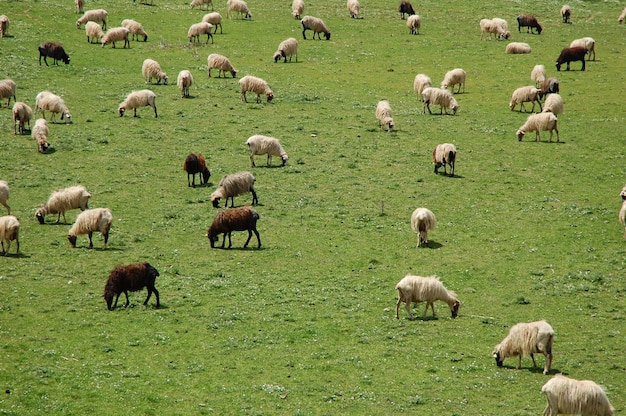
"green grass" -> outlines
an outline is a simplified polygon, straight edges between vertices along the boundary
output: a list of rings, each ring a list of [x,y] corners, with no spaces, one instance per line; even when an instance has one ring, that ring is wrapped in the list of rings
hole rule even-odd
[[[190,9],[187,1],[156,0],[154,7],[123,0],[87,4],[87,8],[107,8],[112,28],[128,17],[141,22],[149,35],[148,42],[133,42],[127,50],[88,44],[71,1],[42,0],[2,2],[0,12],[11,18],[10,37],[0,39],[0,77],[10,77],[18,83],[17,98],[33,107],[36,94],[46,88],[64,97],[73,115],[73,125],[51,124],[51,154],[38,154],[31,136],[13,136],[10,108],[0,107],[0,179],[10,182],[12,213],[21,220],[21,254],[0,258],[0,388],[0,414],[189,414],[310,415],[418,413],[448,415],[537,415],[546,406],[540,388],[547,379],[525,359],[519,372],[513,358],[497,369],[490,351],[516,322],[546,319],[557,330],[553,371],[602,383],[618,413],[625,409],[624,308],[626,247],[617,215],[621,203],[618,194],[626,180],[623,96],[625,29],[615,22],[622,8],[617,2],[571,1],[573,25],[560,24],[559,2],[414,2],[423,20],[420,35],[411,37],[393,2],[362,1],[362,19],[351,20],[343,2],[307,2],[305,13],[323,18],[333,34],[330,41],[301,40],[301,25],[290,16],[290,1],[250,2],[252,21],[224,20],[224,35],[215,35],[215,44],[190,46],[185,33],[205,12]],[[255,133],[278,136],[291,157],[286,168],[265,168],[262,156],[255,167],[263,249],[242,249],[246,233],[233,233],[233,250],[211,249],[205,234],[216,212],[208,198],[223,174],[250,169],[245,139]],[[559,121],[562,143],[516,141],[515,132],[528,115],[507,110],[512,90],[530,83],[530,70],[539,62],[559,78],[566,109]],[[77,249],[70,249],[66,236],[70,224],[39,226],[33,214],[54,189],[80,183],[92,193],[90,207],[110,207],[115,218],[106,252],[99,234],[94,235],[95,250],[87,250],[87,237],[79,237]],[[436,303],[438,319],[395,320],[396,283],[406,274],[438,275],[462,300],[459,319],[451,320],[446,304]],[[131,307],[108,311],[101,294],[108,274],[116,265],[147,260],[162,273],[156,282],[163,308],[144,307],[145,291],[131,294]],[[461,108],[457,116],[424,115],[411,87],[416,73],[427,73],[437,86],[447,70],[462,66],[468,74],[466,93],[456,96]],[[206,77],[206,56],[214,52],[225,54],[240,72],[265,78],[277,97],[271,104],[241,103],[237,80]],[[585,35],[597,41],[597,61],[587,64],[587,71],[556,72],[553,64],[562,47]],[[504,42],[480,41],[479,18],[498,16],[509,20],[514,40],[530,43],[531,55],[506,56]],[[418,248],[408,218],[417,206],[428,206],[438,218],[437,228],[430,233],[431,248]],[[190,151],[204,154],[212,174],[209,186],[188,188],[181,163]],[[453,142],[459,151],[455,178],[434,175],[430,156],[436,143]],[[132,89],[150,88],[157,93],[158,120],[148,107],[118,118],[117,106]],[[47,39],[61,42],[71,57],[70,66],[38,66],[37,44]],[[169,86],[145,86],[140,65],[148,57],[158,60],[170,78]],[[298,63],[274,64],[271,58],[278,44],[291,35],[299,40]],[[390,100],[397,130],[389,134],[379,129],[373,113],[379,99]],[[515,32],[515,16],[522,12],[536,13],[545,30],[540,36]],[[181,69],[193,71],[192,99],[181,99],[174,80]],[[248,195],[235,198],[237,206],[249,203]],[[217,1],[215,8],[225,16],[225,2]]]

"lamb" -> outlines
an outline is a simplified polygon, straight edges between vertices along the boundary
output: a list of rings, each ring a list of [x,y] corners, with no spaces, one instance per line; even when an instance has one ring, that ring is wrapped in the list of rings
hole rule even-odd
[[[527,32],[533,33],[533,29],[537,30],[537,34],[541,34],[542,28],[535,16],[531,15],[520,15],[517,17],[518,25],[518,32],[521,32],[521,27],[527,27]]]
[[[562,64],[566,63],[567,65],[566,70],[569,71],[570,69],[570,61],[581,61],[582,63],[581,71],[585,71],[585,56],[587,53],[587,48],[582,47],[563,48],[560,55],[557,59],[556,65],[557,71],[560,71]]]
[[[481,30],[481,41],[486,33],[490,41],[493,34],[496,39],[508,39],[510,36],[510,32],[504,27],[508,27],[508,23],[503,19],[499,19],[496,22],[495,19],[481,19],[479,23]]]
[[[76,13],[81,14],[79,13],[84,13],[83,6],[84,8],[84,1],[86,0],[75,0],[76,8]]]
[[[144,59],[142,66],[142,74],[146,80],[146,84],[150,84],[153,77],[157,80],[157,84],[160,84],[163,79],[164,86],[168,84],[168,77],[166,73],[162,71],[160,64],[156,61],[151,59]]]
[[[541,85],[541,90],[539,94],[540,99],[542,99],[548,94],[554,93],[558,93],[560,91],[559,82],[557,78],[551,77],[544,80]]]
[[[7,182],[5,181],[0,180],[0,205],[3,205],[7,210],[7,215],[10,215],[10,207],[7,203],[10,194],[9,190],[9,186]]]
[[[221,35],[223,33],[222,28],[222,17],[220,13],[216,12],[212,12],[204,15],[202,21],[203,22],[209,23],[215,27],[213,34],[217,32],[217,27],[219,26]]]
[[[190,153],[186,158],[183,164],[183,170],[187,172],[188,176],[188,187],[195,187],[195,174],[197,173],[201,174],[200,179],[200,184],[207,184],[211,174],[209,170],[206,166],[206,162],[204,156],[201,154],[196,154]],[[192,179],[190,184],[189,177],[191,175]]]
[[[4,38],[7,34],[10,22],[8,16],[4,15],[0,15],[0,38]]]
[[[519,323],[510,328],[508,335],[498,344],[494,348],[492,355],[495,359],[498,367],[502,367],[505,359],[509,357],[519,356],[517,369],[521,368],[522,358],[527,355],[531,356],[534,368],[538,368],[534,356],[535,353],[542,353],[546,358],[543,374],[548,374],[551,368],[553,356],[552,350],[553,346],[554,333],[553,329],[545,320],[527,323]]]
[[[101,22],[104,31],[107,27],[107,20],[108,14],[106,10],[102,9],[95,9],[93,10],[89,10],[84,13],[82,17],[80,17],[76,22],[77,29],[81,27],[80,26],[88,21]]]
[[[55,65],[58,65],[58,61],[62,60],[66,65],[70,63],[70,58],[59,43],[51,42],[43,42],[38,46],[39,54],[39,63],[41,66],[41,58],[44,57],[44,62],[48,67],[47,58],[48,56],[53,58]]]
[[[183,70],[179,72],[177,79],[177,85],[181,91],[181,98],[189,97],[189,88],[193,83],[193,77],[190,71],[186,70]]]
[[[139,36],[143,36],[143,41],[146,42],[148,37],[147,33],[143,28],[142,24],[132,19],[125,19],[121,22],[121,26],[126,28],[129,30],[133,40],[139,40]]]
[[[546,78],[546,73],[545,66],[543,65],[534,65],[533,70],[532,69],[530,78],[535,82],[537,87],[540,88],[543,82]]]
[[[554,115],[558,115],[564,112],[564,106],[562,98],[557,92],[548,96],[545,101],[543,109],[543,112],[550,112],[554,114]]]
[[[457,298],[455,293],[446,289],[442,282],[436,276],[422,277],[408,274],[396,284],[396,288],[398,291],[398,300],[396,304],[396,319],[399,319],[399,308],[401,303],[405,302],[405,308],[410,319],[414,319],[411,310],[411,303],[426,302],[426,306],[423,316],[424,320],[430,305],[434,318],[436,315],[434,309],[434,302],[438,300],[446,302],[450,308],[452,318],[457,318],[460,305],[460,301]]]
[[[412,5],[409,1],[405,0],[403,0],[399,3],[398,10],[398,11],[401,15],[401,19],[405,19],[405,14],[407,14],[410,16],[416,14]]]
[[[244,18],[250,20],[252,17],[246,2],[242,0],[227,0],[227,18],[230,18],[230,12],[236,12],[242,19]]]
[[[241,97],[242,101],[247,102],[246,92],[253,92],[257,94],[256,102],[260,103],[261,97],[260,99],[261,94],[265,94],[267,98],[267,103],[271,102],[274,97],[273,91],[272,91],[264,80],[260,78],[248,75],[239,80],[239,84],[241,88]]]
[[[589,54],[588,60],[591,60],[592,54],[594,62],[596,60],[595,51],[595,41],[593,38],[589,37],[585,37],[583,38],[577,39],[571,42],[570,47],[570,48],[575,47],[584,47],[587,49],[587,53]]]
[[[10,106],[11,96],[14,100],[16,103],[16,83],[12,80],[8,78],[0,81],[0,108],[1,106],[1,100],[8,97],[7,106]]]
[[[618,18],[618,23],[622,24],[626,18],[626,8],[624,8],[622,12]]]
[[[126,297],[126,302],[125,307],[129,307],[128,291],[135,292],[147,287],[148,294],[143,304],[146,305],[154,291],[156,298],[156,308],[160,307],[159,293],[155,286],[156,277],[160,276],[159,272],[149,263],[146,262],[116,266],[111,272],[105,285],[103,296],[107,304],[108,311],[117,307],[119,297],[123,292]],[[113,297],[115,297],[115,302],[113,305]]]
[[[347,0],[347,8],[350,14],[351,18],[358,19],[360,10],[360,5],[358,0]]]
[[[228,199],[231,199],[231,209],[234,205],[234,197],[250,192],[252,195],[252,205],[258,204],[258,200],[257,195],[254,189],[255,177],[249,172],[244,171],[224,176],[219,183],[217,189],[211,195],[211,200],[214,207],[218,208],[220,199],[224,198],[226,201],[225,208],[228,204]]]
[[[571,19],[570,21],[571,15],[571,9],[569,5],[563,5],[561,9],[560,8],[560,13],[564,24],[565,23],[571,23]]]
[[[84,186],[80,185],[73,186],[53,191],[47,202],[36,211],[35,217],[39,222],[41,224],[45,224],[45,215],[57,213],[58,217],[56,223],[60,223],[60,216],[63,215],[64,223],[66,223],[65,212],[72,209],[80,209],[82,212],[89,208],[88,202],[91,195]]]
[[[303,0],[293,0],[292,5],[292,14],[296,20],[299,20],[304,10],[304,4]]]
[[[579,414],[583,416],[614,416],[615,409],[611,405],[603,388],[594,382],[589,380],[578,380],[567,377],[561,374],[556,374],[542,386],[541,391],[546,394],[547,406],[543,412],[543,416],[555,416],[561,414]]]
[[[250,159],[251,167],[256,167],[254,160],[254,156],[267,154],[267,166],[271,166],[272,162],[272,156],[280,157],[282,161],[282,166],[286,165],[288,159],[288,155],[277,138],[260,135],[253,135],[247,139],[246,144],[248,145],[250,152]]]
[[[212,10],[214,10],[214,8],[212,0],[191,0],[193,1],[189,4],[192,10],[195,6],[199,6],[200,10],[203,7],[201,6],[206,5],[206,10],[208,10],[208,6],[211,5]]]
[[[276,64],[280,58],[284,58],[284,63],[288,62],[287,61],[287,56],[289,56],[289,60],[291,63],[292,56],[295,55],[296,57],[296,63],[298,59],[297,54],[298,41],[292,37],[285,40],[280,43],[277,50],[273,57]]]
[[[526,43],[520,42],[511,42],[505,46],[505,52],[508,54],[527,54],[532,52],[532,50],[530,46]]]
[[[86,22],[85,29],[88,43],[92,43],[95,38],[99,43],[101,40],[103,36],[104,38],[104,33],[101,27],[98,23],[89,21],[91,22]]]
[[[436,224],[436,219],[433,213],[429,209],[425,208],[418,208],[411,214],[411,226],[414,232],[418,234],[416,247],[418,247],[423,243],[428,245],[428,231],[434,229]]]
[[[208,44],[210,38],[213,44],[214,42],[211,31],[213,27],[210,23],[204,22],[200,22],[191,25],[188,31],[188,35],[189,42],[200,42],[200,36],[207,34],[207,39],[206,43]]]
[[[33,112],[30,106],[22,102],[16,102],[13,107],[14,131],[16,135],[18,130],[20,134],[23,134],[25,130],[24,127],[25,123],[28,123],[28,128],[30,131],[30,121],[33,117]]]
[[[151,106],[154,110],[155,118],[158,117],[156,105],[155,101],[156,99],[156,94],[149,90],[145,89],[146,90],[133,91],[128,95],[124,101],[120,104],[118,108],[118,112],[121,118],[123,116],[125,111],[130,109],[134,109],[134,117],[137,117],[136,109],[140,107]]]
[[[31,133],[32,138],[36,140],[38,144],[38,150],[42,153],[46,153],[49,147],[48,139],[49,133],[49,129],[47,123],[45,119],[41,118],[42,119],[37,119]]]
[[[516,134],[519,141],[521,141],[525,134],[530,131],[536,131],[536,137],[535,141],[540,141],[540,131],[550,131],[550,143],[552,140],[553,131],[556,131],[557,135],[557,142],[560,141],[560,138],[557,126],[557,116],[549,112],[544,113],[531,114],[523,125],[517,130]]]
[[[223,72],[225,78],[225,72],[230,72],[233,78],[235,78],[238,71],[234,68],[228,58],[220,54],[209,54],[207,59],[208,63],[208,76],[211,77],[211,69],[218,68],[218,77],[221,77]]]
[[[451,171],[450,176],[454,176],[456,155],[457,155],[457,151],[456,147],[452,144],[448,143],[439,144],[434,148],[432,156],[434,167],[434,173],[438,174],[439,167],[444,166],[444,174],[447,174],[446,165],[450,165]]]
[[[130,47],[130,43],[129,38],[130,30],[124,27],[117,27],[109,29],[103,37],[102,36],[101,43],[103,48],[109,43],[111,43],[113,48],[115,48],[115,42],[124,41],[124,44],[123,48]]]
[[[415,35],[418,34],[421,26],[421,17],[418,15],[410,15],[406,20],[406,25],[409,29],[411,34]]]
[[[431,78],[424,74],[417,74],[414,79],[413,87],[418,99],[419,99],[424,89],[432,86],[432,83]]]
[[[51,111],[51,123],[56,119],[56,113],[61,113],[61,120],[68,124],[72,124],[72,117],[67,106],[61,97],[48,91],[41,91],[36,97],[35,117],[38,110],[41,110],[42,117],[45,119],[45,110]]]
[[[85,210],[77,217],[75,222],[68,232],[68,240],[72,248],[76,248],[77,235],[88,234],[89,240],[89,249],[93,248],[92,237],[93,231],[98,231],[104,236],[104,241],[103,250],[106,250],[110,229],[113,218],[111,211],[107,208],[97,208]]]
[[[211,248],[215,248],[215,244],[219,239],[219,234],[224,234],[223,240],[221,248],[224,248],[226,236],[229,238],[229,250],[232,246],[231,235],[232,231],[248,231],[248,238],[243,247],[246,248],[252,237],[252,231],[256,235],[258,243],[258,248],[261,248],[260,236],[256,228],[256,224],[260,216],[255,210],[249,207],[241,207],[232,209],[219,211],[207,232],[208,239],[210,240]]]
[[[451,87],[453,94],[454,92],[454,86],[459,85],[457,92],[459,94],[462,86],[465,93],[466,72],[460,68],[455,69],[451,70],[446,73],[444,79],[441,84],[441,88],[444,89]]]
[[[6,216],[0,217],[0,242],[2,249],[1,254],[7,257],[12,241],[15,240],[16,242],[16,254],[19,254],[19,234],[20,224],[18,220],[15,216],[8,215]],[[5,251],[5,241],[8,244]]]
[[[377,103],[375,114],[381,128],[387,127],[387,132],[393,131],[394,123],[392,116],[392,111],[389,102],[386,100],[382,100]]]
[[[623,202],[620,210],[618,216],[620,222],[624,227],[624,239],[626,239],[626,185],[625,185],[620,194],[621,197]],[[1,202],[1,190],[0,192],[0,204]],[[7,189],[7,199],[8,197],[8,187]],[[7,208],[8,210],[8,206],[5,205]]]
[[[539,94],[540,90],[534,86],[524,86],[517,89],[513,92],[509,107],[512,112],[517,105],[520,104],[519,112],[520,111],[524,110],[524,102],[532,102],[531,112],[534,112],[535,103],[539,103],[540,110],[543,108],[539,99]]]
[[[329,40],[331,36],[331,33],[325,24],[322,20],[316,17],[310,16],[304,16],[301,21],[303,29],[302,33],[305,40],[307,39],[305,34],[306,30],[312,30],[314,34],[312,35],[314,40],[317,33],[318,39],[322,40],[321,39],[320,33],[324,33],[325,39]]]
[[[456,100],[453,96],[451,92],[446,89],[442,89],[429,87],[422,91],[423,111],[424,115],[427,107],[429,112],[431,114],[430,104],[436,104],[440,105],[441,109],[440,114],[444,114],[443,113],[445,107],[446,116],[448,113],[447,109],[450,108],[453,110],[453,116],[457,113],[459,106]]]

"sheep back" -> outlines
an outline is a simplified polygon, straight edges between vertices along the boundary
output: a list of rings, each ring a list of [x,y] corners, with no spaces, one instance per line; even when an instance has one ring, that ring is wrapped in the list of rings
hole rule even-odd
[[[160,307],[159,293],[155,286],[156,277],[160,276],[159,272],[148,262],[140,263],[116,266],[111,272],[105,285],[103,296],[107,304],[108,310],[111,310],[117,306],[118,300],[121,293],[126,294],[126,307],[129,306],[128,291],[135,292],[147,287],[148,294],[143,304],[146,305],[154,291],[156,298],[156,308]],[[115,297],[115,303],[113,304],[113,297]]]
[[[223,249],[227,235],[229,239],[229,244],[228,248],[232,248],[231,231],[248,231],[248,238],[243,247],[247,247],[254,231],[258,241],[258,249],[261,245],[260,236],[256,228],[256,224],[260,216],[255,210],[249,207],[241,207],[219,211],[207,232],[208,237],[212,248],[214,248],[216,243],[219,239],[219,234],[224,234],[222,246]]]

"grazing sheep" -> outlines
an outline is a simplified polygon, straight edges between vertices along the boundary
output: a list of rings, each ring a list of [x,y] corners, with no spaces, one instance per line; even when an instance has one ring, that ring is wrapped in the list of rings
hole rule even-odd
[[[8,97],[7,106],[9,106],[12,97],[16,103],[16,83],[12,80],[8,78],[0,81],[0,108],[1,106],[1,100]]]
[[[123,48],[130,47],[130,42],[129,38],[130,30],[124,27],[115,27],[108,30],[102,38],[101,43],[103,48],[109,43],[111,43],[113,48],[115,48],[115,42],[124,41],[124,45]]]
[[[47,123],[45,119],[41,118],[42,119],[37,119],[31,133],[32,138],[36,140],[38,144],[38,151],[45,154],[49,147],[48,139],[49,133],[49,129]]]
[[[18,130],[20,134],[24,134],[25,129],[24,128],[25,123],[28,123],[28,130],[30,130],[30,121],[33,117],[33,112],[30,106],[29,106],[23,102],[15,102],[13,107],[14,131],[16,135]]]
[[[548,374],[551,368],[553,356],[552,350],[554,335],[554,330],[545,320],[527,323],[519,323],[510,328],[508,335],[498,344],[494,348],[492,355],[495,359],[498,367],[502,367],[505,358],[519,356],[517,369],[521,368],[522,357],[530,355],[533,362],[533,367],[537,369],[534,353],[542,353],[546,358],[543,374]]]
[[[448,112],[447,109],[450,108],[453,110],[453,116],[457,113],[459,106],[456,100],[453,96],[451,92],[446,89],[427,87],[422,92],[423,112],[425,115],[426,107],[431,115],[430,104],[440,105],[441,109],[440,114],[443,114],[444,109],[447,116]]]
[[[565,23],[571,23],[571,19],[570,21],[571,15],[571,9],[569,5],[563,5],[561,9],[560,8],[560,13],[564,24]]]
[[[548,94],[555,93],[559,93],[560,90],[558,78],[551,77],[544,80],[541,85],[541,89],[539,95],[540,99],[542,99]]]
[[[239,84],[241,88],[241,97],[242,101],[247,102],[246,92],[253,92],[257,94],[256,102],[260,104],[261,98],[261,94],[265,94],[267,98],[267,103],[271,102],[274,97],[273,91],[268,87],[267,83],[263,79],[248,75],[239,80]]]
[[[625,185],[620,194],[620,196],[622,199],[622,204],[618,217],[620,222],[624,227],[625,228],[624,235],[624,239],[626,239],[626,187]],[[7,190],[7,199],[8,197],[8,188]],[[7,208],[8,210],[8,206],[5,205]],[[1,191],[0,194],[1,195]],[[1,200],[1,196],[0,197]]]
[[[277,156],[281,158],[282,162],[282,167],[286,165],[288,159],[288,155],[277,138],[260,135],[253,135],[247,139],[246,145],[248,145],[250,152],[250,159],[251,167],[256,167],[254,160],[254,156],[267,154],[267,166],[271,166],[272,162],[272,156]]]
[[[541,34],[542,28],[535,16],[531,15],[520,15],[517,17],[518,25],[518,32],[521,32],[521,27],[527,27],[527,32],[533,33],[532,29],[535,29],[537,32],[537,34]]]
[[[557,135],[557,142],[560,141],[560,138],[557,126],[557,116],[549,112],[543,113],[531,114],[523,125],[517,130],[516,134],[519,141],[521,141],[525,134],[530,131],[536,131],[536,137],[535,141],[540,141],[540,131],[550,131],[550,143],[552,140],[553,131],[556,131]]]
[[[457,298],[455,293],[446,289],[442,282],[435,276],[424,277],[407,274],[404,278],[399,281],[395,288],[398,290],[398,300],[396,304],[396,318],[399,319],[399,308],[401,303],[405,302],[405,308],[410,319],[414,319],[411,310],[411,303],[426,302],[426,306],[423,316],[425,318],[430,305],[434,318],[436,315],[434,309],[434,302],[438,300],[446,302],[450,308],[452,318],[457,318],[460,305],[460,301]]]
[[[207,34],[207,39],[206,43],[208,44],[209,38],[213,44],[214,42],[211,31],[213,27],[210,23],[204,22],[200,22],[191,25],[188,31],[188,35],[189,42],[200,42],[200,36]]]
[[[8,16],[4,15],[0,15],[0,38],[4,38],[7,35],[10,22]]]
[[[499,26],[502,32],[509,32],[509,27],[508,23],[505,19],[497,18],[493,18],[492,21],[493,22],[498,26]],[[508,33],[508,34],[510,38],[510,33]]]
[[[84,13],[83,6],[84,8],[84,0],[75,0],[76,8],[76,13],[81,14],[79,13]]]
[[[446,73],[444,79],[441,84],[441,88],[444,89],[451,87],[452,92],[454,93],[454,86],[459,85],[457,92],[459,94],[462,86],[465,93],[466,72],[460,68],[455,69],[451,70]]]
[[[409,29],[411,34],[415,35],[419,34],[419,32],[421,25],[421,17],[418,15],[410,15],[406,20],[406,25]]]
[[[318,39],[322,40],[321,39],[320,33],[324,33],[325,39],[329,40],[331,36],[331,33],[325,24],[322,20],[316,17],[310,16],[304,16],[301,21],[303,29],[302,33],[305,40],[307,39],[305,34],[306,30],[312,30],[314,34],[312,35],[314,40],[317,33]]]
[[[456,155],[457,155],[457,151],[456,147],[452,144],[448,143],[439,144],[434,148],[432,156],[434,167],[434,173],[438,174],[439,167],[444,166],[444,174],[448,175],[447,174],[446,164],[450,166],[451,170],[450,176],[454,176]]]
[[[387,132],[393,131],[394,123],[392,116],[392,111],[389,102],[386,100],[382,100],[377,103],[375,114],[381,128],[387,127]]]
[[[351,18],[358,19],[360,10],[360,5],[358,0],[347,0],[347,10],[349,11]]]
[[[626,9],[625,7],[619,16],[618,19],[618,23],[622,24],[626,18]]]
[[[418,208],[411,214],[411,226],[413,231],[417,233],[417,242],[416,247],[418,247],[423,243],[428,245],[428,231],[434,229],[436,224],[436,219],[433,213],[429,209],[425,208]]]
[[[139,40],[139,36],[143,36],[143,41],[146,42],[148,37],[147,33],[143,28],[142,24],[132,19],[126,19],[121,22],[121,26],[126,28],[129,30],[133,40]]]
[[[111,272],[105,285],[103,296],[107,304],[108,311],[117,307],[119,297],[123,292],[126,297],[126,302],[125,307],[129,307],[128,291],[135,292],[147,287],[148,294],[143,304],[146,306],[153,292],[156,297],[156,308],[160,307],[159,293],[155,286],[155,278],[161,275],[153,266],[146,262],[140,263],[116,266]],[[115,297],[115,302],[113,305],[113,297]]]
[[[222,17],[220,13],[216,12],[212,12],[204,15],[202,21],[203,22],[209,23],[215,27],[213,34],[217,32],[217,27],[219,26],[221,35],[223,33],[222,28]]]
[[[19,234],[20,224],[18,220],[15,216],[8,215],[6,216],[0,217],[0,242],[2,249],[1,254],[7,256],[12,242],[14,239],[16,242],[16,254],[20,253],[19,252]],[[4,246],[5,241],[7,244],[6,251]]]
[[[186,70],[183,70],[179,72],[177,79],[177,85],[181,91],[181,98],[189,97],[189,88],[193,83],[193,77],[190,71]]]
[[[548,96],[545,101],[543,109],[543,112],[550,112],[554,114],[554,115],[558,115],[564,112],[564,104],[562,98],[557,92]]]
[[[211,5],[211,9],[214,10],[214,8],[212,0],[192,0],[192,2],[190,4],[192,10],[195,6],[199,6],[200,10],[203,7],[201,6],[206,5],[206,10],[208,10],[208,6]]]
[[[232,247],[231,235],[232,231],[248,231],[248,238],[243,247],[246,248],[252,237],[252,232],[254,232],[257,238],[259,249],[261,246],[260,236],[256,228],[256,224],[260,216],[255,210],[249,207],[241,207],[232,209],[219,211],[207,232],[208,239],[210,240],[211,247],[214,248],[216,243],[219,239],[219,234],[224,234],[223,240],[221,248],[224,248],[226,236],[230,239],[228,248]]]
[[[520,105],[519,111],[525,110],[524,107],[524,102],[532,102],[531,112],[534,112],[535,103],[539,103],[540,110],[543,108],[539,99],[539,94],[540,90],[534,86],[524,86],[517,89],[513,92],[509,107],[512,112],[519,103]]]
[[[418,99],[420,99],[421,94],[424,89],[432,86],[432,83],[431,78],[424,74],[417,74],[414,79],[413,87]]]
[[[196,154],[190,153],[186,158],[183,164],[183,170],[187,172],[188,176],[188,187],[195,187],[195,173],[201,174],[200,179],[200,184],[207,184],[211,174],[209,170],[206,166],[206,162],[204,156],[201,154]],[[191,182],[189,180],[190,174],[192,179]]]
[[[287,56],[289,56],[289,60],[291,63],[292,56],[295,55],[296,57],[296,63],[298,59],[297,54],[298,41],[292,37],[283,41],[279,44],[278,48],[273,57],[276,64],[280,58],[284,58],[284,63],[288,62],[287,61]]]
[[[299,20],[304,10],[304,4],[303,0],[293,0],[292,5],[292,14],[296,20]]]
[[[47,58],[48,56],[53,58],[55,65],[58,65],[58,61],[62,60],[66,65],[70,63],[70,58],[64,50],[61,44],[53,42],[43,42],[38,46],[39,54],[39,63],[41,66],[41,58],[44,57],[44,62],[48,67]]]
[[[113,218],[111,211],[107,208],[97,208],[86,210],[79,214],[74,224],[70,229],[67,236],[72,248],[76,248],[77,235],[88,234],[89,240],[89,249],[93,249],[92,236],[93,232],[98,231],[103,235],[104,241],[103,250],[106,250],[109,233]]]
[[[164,86],[168,84],[168,77],[166,73],[162,71],[160,64],[156,61],[152,59],[144,59],[142,66],[142,74],[145,78],[146,84],[151,84],[152,77],[154,77],[159,85],[163,79]]]
[[[570,62],[575,61],[581,61],[582,63],[581,71],[585,71],[585,56],[587,53],[587,49],[584,47],[574,47],[570,48],[564,48],[561,52],[560,56],[557,58],[556,65],[557,71],[560,71],[562,64],[566,63],[567,65],[566,70],[569,71],[570,69]]]
[[[537,87],[540,88],[543,82],[546,78],[546,73],[545,66],[543,65],[534,65],[533,70],[532,69],[530,78],[535,82]]]
[[[532,50],[530,46],[526,43],[520,42],[510,42],[510,43],[506,45],[505,52],[508,54],[528,54],[532,52]]]
[[[257,195],[254,189],[255,177],[249,172],[244,171],[224,176],[218,185],[218,188],[211,195],[211,200],[214,207],[218,208],[220,199],[224,198],[226,201],[225,208],[228,204],[229,197],[231,201],[231,209],[234,205],[234,197],[250,192],[253,196],[251,205],[258,204],[258,200]]]
[[[603,388],[594,382],[589,380],[578,380],[567,377],[561,374],[557,374],[542,386],[541,391],[546,394],[547,406],[543,412],[543,416],[556,416],[560,414],[579,414],[583,416],[614,416],[615,409],[611,405]]]
[[[505,20],[501,19],[496,20],[494,19],[481,19],[479,23],[481,30],[481,41],[486,33],[490,41],[492,36],[498,39],[507,39],[510,37],[510,33],[507,28],[508,28],[508,24]]]
[[[45,119],[45,110],[51,111],[51,122],[55,121],[57,113],[61,113],[61,120],[68,124],[72,124],[72,117],[68,108],[61,97],[48,91],[41,91],[36,97],[35,117],[38,110],[41,110],[42,117]]]
[[[104,31],[107,27],[107,20],[108,14],[106,10],[102,9],[95,9],[93,10],[89,10],[84,13],[82,17],[80,17],[76,22],[77,29],[81,27],[80,26],[88,21],[101,22]]]
[[[220,54],[209,54],[207,59],[208,65],[208,76],[211,77],[211,69],[218,68],[218,78],[222,76],[222,73],[224,73],[224,78],[226,72],[230,72],[233,78],[235,78],[238,71],[234,68],[228,58]]]
[[[125,111],[130,109],[134,109],[134,117],[137,117],[136,109],[140,107],[151,106],[154,110],[155,118],[158,117],[156,105],[155,101],[156,99],[156,94],[149,90],[145,89],[146,90],[133,91],[128,95],[124,101],[120,104],[118,108],[118,112],[121,118],[123,116]]]
[[[590,37],[586,37],[578,39],[571,41],[570,48],[575,47],[582,47],[586,48],[589,55],[588,60],[592,60],[592,54],[593,56],[593,61],[597,60],[596,59],[595,50],[595,40]]]
[[[104,33],[101,27],[98,23],[89,21],[85,26],[85,30],[87,38],[88,43],[93,43],[93,40],[96,39],[98,43],[101,41],[102,37],[104,37]]]
[[[230,12],[235,12],[241,17],[239,18],[243,19],[245,15],[245,19],[250,20],[252,16],[246,2],[242,0],[227,0],[227,18],[231,19],[230,18]]]
[[[0,205],[3,205],[7,210],[7,215],[10,215],[10,206],[6,203],[9,198],[10,193],[9,192],[9,186],[7,182],[5,181],[0,180]]]
[[[401,19],[405,19],[405,14],[409,15],[410,16],[416,14],[412,5],[409,1],[403,0],[399,3],[398,10],[398,11],[401,15]]]
[[[88,202],[91,195],[83,185],[77,185],[53,191],[47,202],[36,211],[35,217],[39,222],[41,224],[45,224],[45,215],[57,213],[58,217],[56,223],[59,223],[62,214],[66,224],[65,212],[72,209],[80,209],[82,212],[89,208]]]

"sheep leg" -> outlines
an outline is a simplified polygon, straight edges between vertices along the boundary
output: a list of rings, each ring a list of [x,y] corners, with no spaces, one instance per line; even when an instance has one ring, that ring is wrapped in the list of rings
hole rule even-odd
[[[254,232],[257,238],[258,244],[258,248],[261,248],[261,243],[260,236],[257,230],[256,229],[255,227],[252,231]]]
[[[1,254],[5,256],[9,255],[8,254],[8,250],[10,247],[10,241],[8,242],[8,246],[6,250],[5,251],[4,245],[4,241],[0,241],[2,248]]]
[[[128,291],[126,290],[124,290],[124,293],[126,297],[126,302],[125,307],[128,307],[129,306],[129,302]]]
[[[586,66],[585,61],[585,57],[583,56],[582,62],[582,66],[581,71],[585,71]],[[595,61],[595,56],[594,59]]]
[[[247,247],[250,240],[251,240],[252,234],[252,230],[248,229],[248,237],[243,247],[245,248]]]
[[[303,29],[302,34],[305,41],[306,39],[306,34],[305,36],[306,29]]]
[[[246,102],[247,104],[246,92],[244,91],[241,92],[241,97],[242,101]]]
[[[405,301],[405,308],[407,312],[408,316],[409,314],[409,319],[413,320],[414,318],[411,312],[411,302],[409,301]]]
[[[108,241],[109,232],[108,228],[106,231],[102,233],[102,234],[104,238],[103,250],[106,250]]]
[[[250,156],[251,167],[256,167],[255,163],[254,162],[254,157],[255,156],[251,155]]]
[[[7,215],[10,215],[10,209],[9,205],[5,202],[1,202],[0,200],[0,204],[2,204],[7,210]]]
[[[267,161],[267,166],[271,166],[272,158],[271,154],[268,154]]]
[[[396,304],[396,315],[395,313],[396,319],[399,319],[399,308],[402,301],[401,298],[401,294],[399,294],[399,298]]]
[[[223,240],[221,247],[223,249],[225,245],[225,242],[227,233],[224,233]]]
[[[232,242],[231,237],[232,231],[229,231],[228,234],[229,244],[228,248],[230,249],[232,246]]]
[[[87,248],[91,249],[93,248],[92,237],[93,232],[90,231],[88,234],[89,240],[89,247]]]
[[[250,192],[251,192],[253,197],[252,201],[252,205],[258,205],[258,198],[256,193],[254,189],[252,188],[251,187]]]
[[[113,307],[114,308],[118,307],[117,306],[119,297],[121,293],[118,293],[115,300]]]
[[[154,112],[155,114],[155,118],[158,118],[157,110],[156,105],[153,105]]]
[[[547,352],[549,353],[544,354],[546,358],[543,374],[548,374],[551,368],[552,361],[553,357],[551,352]]]
[[[134,110],[134,117],[137,117],[136,108]]]
[[[521,353],[519,356],[518,366],[517,367],[518,370],[521,369],[522,357]],[[532,353],[531,356],[532,358]],[[533,360],[534,362],[534,357]]]
[[[531,358],[533,362],[533,368],[537,369],[536,361],[533,353],[530,353]],[[521,354],[520,356],[520,362],[521,360]]]

